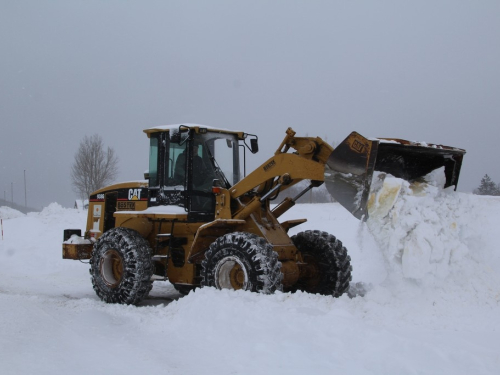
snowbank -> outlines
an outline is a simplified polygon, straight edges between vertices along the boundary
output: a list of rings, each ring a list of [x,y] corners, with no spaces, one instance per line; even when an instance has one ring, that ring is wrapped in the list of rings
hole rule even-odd
[[[54,202],[50,204],[46,207],[40,212],[34,212],[28,213],[28,216],[39,217],[54,217],[59,215],[61,217],[69,213],[70,214],[76,212],[82,212],[86,213],[88,211],[86,210],[77,209],[71,208],[65,208],[63,207],[59,204]]]
[[[99,300],[92,288],[87,265],[76,261],[62,259],[61,246],[64,228],[85,228],[86,213],[52,204],[41,212],[4,219],[5,240],[0,242],[0,359],[2,374],[102,374],[115,373],[215,374],[220,375],[257,373],[316,374],[497,374],[499,366],[500,328],[498,233],[495,229],[500,225],[500,198],[492,199],[425,187],[425,194],[393,181],[393,205],[380,208],[367,223],[360,222],[338,204],[299,204],[285,214],[282,220],[307,218],[308,222],[291,229],[291,235],[304,230],[324,230],[338,237],[346,247],[352,259],[354,282],[371,284],[365,296],[334,298],[303,293],[266,295],[202,288],[182,298],[168,282],[155,282],[151,295],[139,306],[108,305]]]
[[[1,206],[0,209],[0,219],[10,219],[24,216],[24,214],[23,213],[19,211],[6,206]]]

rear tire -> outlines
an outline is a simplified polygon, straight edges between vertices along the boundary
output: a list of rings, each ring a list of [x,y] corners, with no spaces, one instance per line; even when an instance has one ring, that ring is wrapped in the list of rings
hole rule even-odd
[[[304,262],[308,264],[306,276],[301,278],[294,286],[294,290],[300,290],[310,293],[314,293],[339,297],[349,289],[349,283],[352,278],[351,274],[352,270],[350,263],[351,259],[342,243],[332,235],[321,231],[316,230],[301,232],[293,236],[292,240],[302,256]]]
[[[103,301],[110,303],[131,304],[136,305],[147,296],[152,287],[153,264],[151,258],[152,252],[146,240],[137,232],[131,229],[118,227],[105,232],[96,242],[90,262],[91,266],[90,271],[93,287],[96,293]]]
[[[278,290],[282,290],[282,281],[281,264],[278,260],[278,255],[266,240],[254,234],[243,232],[235,232],[219,237],[209,248],[202,263],[202,286],[210,286],[222,289],[245,290],[267,294],[271,294]]]

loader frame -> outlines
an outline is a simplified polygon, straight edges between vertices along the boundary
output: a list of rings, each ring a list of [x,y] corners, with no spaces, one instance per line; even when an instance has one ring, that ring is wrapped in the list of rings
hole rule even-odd
[[[93,259],[93,248],[98,245],[101,250],[103,241],[124,241],[132,234],[145,240],[149,246],[152,265],[152,280],[169,280],[179,290],[186,292],[207,282],[207,250],[210,255],[219,250],[216,246],[235,247],[224,251],[241,251],[236,244],[220,239],[236,233],[232,238],[248,238],[254,245],[269,248],[258,255],[276,257],[271,263],[278,267],[280,275],[272,275],[275,288],[294,291],[300,285],[329,282],[338,285],[328,289],[335,295],[340,295],[347,289],[351,274],[350,259],[340,241],[324,233],[307,234],[299,238],[310,245],[302,245],[303,252],[288,234],[289,229],[304,223],[306,219],[279,221],[280,217],[306,192],[327,182],[328,191],[357,218],[367,218],[366,206],[373,172],[377,165],[377,151],[390,149],[381,147],[381,140],[369,140],[354,132],[335,149],[318,137],[297,137],[292,128],[287,129],[285,137],[273,155],[247,176],[240,180],[239,154],[240,147],[257,152],[257,137],[246,133],[193,125],[181,125],[158,127],[144,130],[150,140],[150,166],[144,181],[117,184],[96,191],[90,195],[86,233],[83,240],[68,233],[63,244],[63,257],[70,259],[91,259],[92,271],[98,274],[104,265],[113,263],[108,259]],[[385,151],[386,157],[420,153],[434,162],[433,167],[447,164],[447,184],[456,184],[464,150],[441,147],[437,152],[426,150],[416,144],[397,145],[412,146],[412,150]],[[302,192],[293,198],[286,198],[271,209],[270,202],[278,197],[280,193],[304,180],[310,181]],[[224,261],[234,265],[232,285],[241,285],[238,278],[250,271],[241,269],[243,261],[234,260],[232,254]],[[338,271],[328,275],[329,281],[323,281],[322,263],[327,261]],[[104,254],[113,254],[114,267],[124,261],[124,254],[112,249]],[[316,256],[314,251],[309,253],[307,247],[316,242],[320,243],[324,253]],[[215,145],[221,142],[227,144],[227,157],[222,157]],[[103,235],[116,228],[126,228],[115,236]],[[137,283],[142,291],[141,299],[147,294],[147,284]],[[400,173],[396,167],[389,166],[384,172]],[[100,290],[94,279],[94,288],[101,297],[104,291]],[[425,168],[412,174],[412,178],[420,177]],[[118,301],[135,304],[139,298]],[[227,162],[228,171],[223,171],[222,162]],[[120,280],[123,272],[119,271],[116,277]],[[265,262],[255,269],[267,267]]]

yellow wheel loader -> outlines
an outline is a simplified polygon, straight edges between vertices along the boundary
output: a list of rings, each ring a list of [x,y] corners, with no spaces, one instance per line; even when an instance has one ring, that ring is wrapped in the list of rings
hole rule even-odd
[[[289,229],[303,223],[306,219],[279,221],[280,216],[292,207],[300,196],[324,183],[335,199],[359,219],[366,219],[371,182],[375,171],[412,181],[421,179],[437,168],[442,168],[445,176],[444,187],[457,185],[464,150],[443,146],[421,144],[395,139],[367,139],[353,131],[335,150],[320,138],[300,137],[290,128],[274,155],[245,177],[241,178],[240,155],[244,156],[247,149],[254,154],[258,151],[257,135],[199,125],[186,124],[151,128],[144,131],[150,139],[149,168],[144,181],[116,184],[96,191],[90,195],[86,232],[82,238],[80,230],[64,230],[63,259],[90,259],[90,273],[94,290],[102,300],[111,303],[137,304],[148,295],[155,280],[169,280],[179,292],[184,294],[197,287],[209,286],[221,289],[240,289],[269,294],[278,290],[294,292],[298,290],[338,297],[348,290],[352,268],[347,250],[335,236],[321,231],[305,231],[289,237]],[[285,190],[304,180],[309,184],[294,198],[286,198],[276,205],[269,205]]]

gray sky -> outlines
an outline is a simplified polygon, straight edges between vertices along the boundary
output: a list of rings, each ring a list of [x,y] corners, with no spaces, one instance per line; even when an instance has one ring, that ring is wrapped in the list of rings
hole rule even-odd
[[[14,187],[14,202],[24,204],[23,171],[26,169],[28,206],[39,208],[53,202],[72,207],[75,196],[70,185],[70,170],[74,155],[83,136],[99,133],[107,145],[114,148],[120,159],[119,181],[140,179],[147,168],[148,140],[142,129],[163,124],[192,122],[245,131],[259,135],[260,151],[255,157],[255,165],[270,157],[279,145],[289,125],[300,135],[319,136],[338,143],[354,130],[368,137],[392,137],[438,143],[467,149],[459,185],[459,191],[472,191],[485,173],[500,183],[497,146],[500,136],[500,1],[153,1],[27,1],[1,0],[0,8],[0,198],[11,199],[11,182]]]

